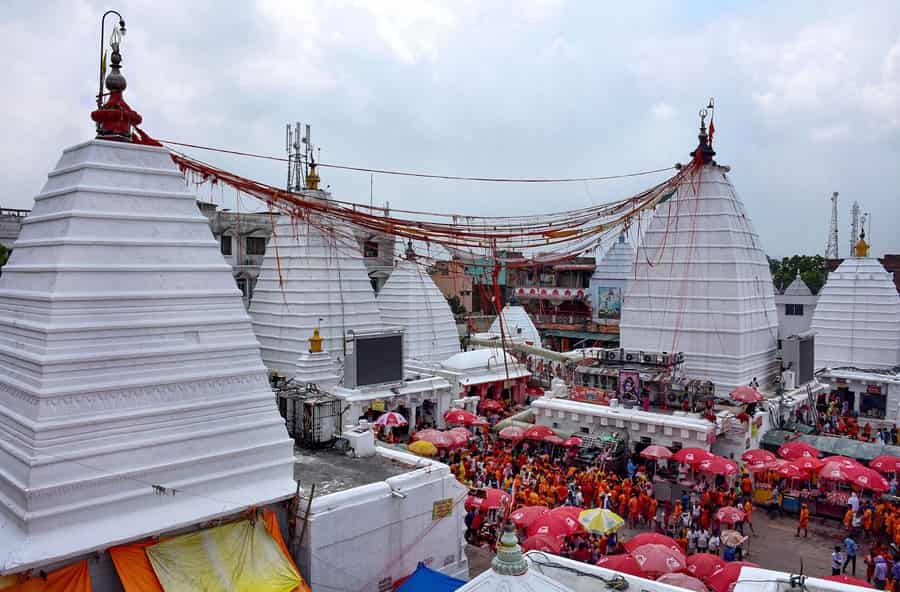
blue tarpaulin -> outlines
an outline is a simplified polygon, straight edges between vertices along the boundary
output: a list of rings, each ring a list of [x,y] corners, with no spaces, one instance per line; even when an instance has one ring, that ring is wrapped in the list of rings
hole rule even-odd
[[[452,592],[461,587],[465,582],[461,580],[445,575],[429,568],[420,562],[414,572],[403,581],[401,585],[397,588],[397,592]]]

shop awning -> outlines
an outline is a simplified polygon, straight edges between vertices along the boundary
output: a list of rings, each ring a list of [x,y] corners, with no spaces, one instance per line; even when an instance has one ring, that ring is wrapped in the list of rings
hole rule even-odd
[[[764,434],[760,442],[762,447],[773,448],[777,448],[790,438],[795,435],[795,432],[784,430],[770,430]]]
[[[414,572],[404,579],[396,589],[399,592],[452,592],[464,585],[465,581],[451,577],[429,568],[420,562]]]
[[[619,342],[619,334],[601,333],[570,330],[546,330],[543,335],[549,336],[573,339],[589,340],[594,341],[600,341],[608,343],[613,342]]]
[[[897,454],[898,447],[862,442],[846,438],[826,436],[803,435],[800,439],[807,442],[826,455],[839,455],[863,461],[868,461],[883,454]],[[893,451],[885,449],[893,449]]]

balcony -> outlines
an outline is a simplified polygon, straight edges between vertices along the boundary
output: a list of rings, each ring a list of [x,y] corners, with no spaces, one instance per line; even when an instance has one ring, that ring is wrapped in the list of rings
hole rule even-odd
[[[546,300],[557,306],[563,302],[582,301],[588,299],[588,290],[584,288],[577,288],[557,286],[532,286],[530,287],[522,287],[516,288],[514,293],[517,299],[521,301],[530,300]]]

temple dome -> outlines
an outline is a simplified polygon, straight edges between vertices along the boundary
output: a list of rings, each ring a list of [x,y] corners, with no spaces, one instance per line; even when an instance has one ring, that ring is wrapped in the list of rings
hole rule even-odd
[[[642,240],[636,259],[634,274],[624,298],[620,326],[621,342],[626,349],[685,352],[685,373],[695,378],[713,380],[718,392],[729,392],[737,386],[747,384],[756,376],[761,384],[774,374],[778,320],[774,300],[774,290],[767,259],[748,215],[726,173],[727,169],[710,159],[697,170],[686,174],[680,181],[673,197],[658,206]]]
[[[115,141],[95,140],[66,149],[34,204],[0,280],[0,438],[0,569],[4,574],[81,555],[118,543],[176,529],[293,495],[293,444],[279,415],[242,297],[201,212],[166,149]]]
[[[382,320],[386,326],[398,326],[404,328],[404,357],[424,361],[442,361],[460,352],[459,335],[454,317],[447,300],[425,270],[413,260],[399,260],[375,300],[381,312]]]
[[[316,327],[320,330],[325,348],[336,361],[343,358],[344,336],[348,330],[358,331],[382,329],[382,323],[374,292],[361,255],[355,240],[341,240],[348,231],[335,228],[327,232],[321,228],[323,223],[314,225],[282,215],[275,226],[273,234],[269,241],[249,310],[261,348],[263,361],[269,369],[287,377],[294,376],[298,357],[308,350],[308,339]],[[322,191],[308,191],[309,197],[324,198],[329,194]]]
[[[850,366],[865,368],[889,368],[900,364],[900,300],[892,277],[875,257],[851,257],[844,260],[836,270],[830,273],[819,295],[810,330],[815,331],[815,368]]]
[[[541,336],[524,307],[516,304],[507,304],[501,311],[500,315],[494,320],[489,329],[488,333],[497,336],[501,336],[501,322],[504,337],[509,341],[516,342],[526,342],[537,346],[541,346]]]
[[[798,274],[788,287],[783,294],[791,296],[811,296],[813,295],[807,284],[802,279],[799,274]]]

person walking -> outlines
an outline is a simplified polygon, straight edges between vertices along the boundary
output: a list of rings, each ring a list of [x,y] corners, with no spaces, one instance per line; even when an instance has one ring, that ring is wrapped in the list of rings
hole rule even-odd
[[[804,538],[808,537],[809,510],[807,504],[803,503],[801,507],[799,515],[797,531],[795,536],[799,537],[802,529],[804,533]]]
[[[876,589],[881,590],[885,589],[888,573],[887,563],[881,555],[875,557],[875,566],[873,574],[873,582]]]
[[[857,543],[851,535],[849,535],[843,540],[846,557],[841,572],[846,573],[848,564],[852,566],[852,575],[856,576],[856,559],[858,547]]]
[[[835,546],[831,556],[831,566],[832,576],[840,575],[844,562],[844,557],[840,546]]]

